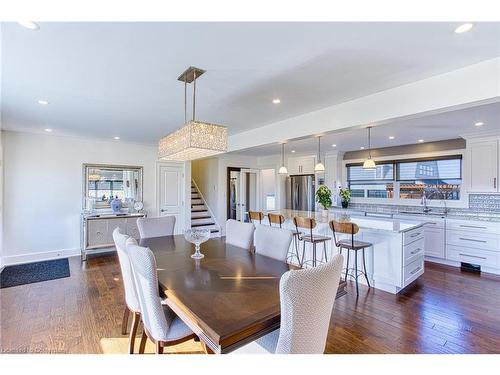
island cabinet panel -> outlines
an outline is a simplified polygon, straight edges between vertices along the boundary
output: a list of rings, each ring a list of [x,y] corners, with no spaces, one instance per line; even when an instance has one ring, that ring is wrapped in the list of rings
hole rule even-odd
[[[425,255],[431,257],[443,259],[445,258],[445,232],[444,228],[431,227],[428,225],[426,225],[425,232]]]

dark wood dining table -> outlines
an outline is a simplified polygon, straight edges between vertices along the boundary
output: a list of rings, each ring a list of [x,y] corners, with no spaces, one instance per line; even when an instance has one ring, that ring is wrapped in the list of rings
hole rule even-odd
[[[193,331],[203,342],[209,351],[216,353],[228,353],[280,327],[280,306],[279,283],[281,276],[289,270],[299,268],[294,266],[226,243],[224,238],[213,238],[201,245],[201,251],[205,257],[199,261],[190,257],[194,252],[194,245],[185,240],[183,235],[140,239],[140,245],[151,249],[155,256],[160,290],[167,298],[167,303],[172,309]]]

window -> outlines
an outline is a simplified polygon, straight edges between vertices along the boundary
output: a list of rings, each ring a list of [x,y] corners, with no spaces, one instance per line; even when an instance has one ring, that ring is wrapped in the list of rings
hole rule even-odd
[[[461,156],[454,156],[445,158],[416,160],[412,161],[401,161],[396,163],[397,179],[400,183],[399,193],[400,199],[421,199],[425,193],[426,199],[451,200],[460,200],[461,174]]]
[[[362,165],[347,165],[348,177],[348,185],[353,197],[378,198],[392,198],[394,195],[394,167],[393,163],[389,163],[385,164],[378,164],[375,170],[367,170],[362,168]]]
[[[425,193],[426,199],[447,200],[460,200],[462,159],[461,155],[444,157],[391,161],[378,164],[375,170],[364,170],[361,164],[347,164],[347,174],[348,186],[352,193],[352,197],[365,198],[393,198],[399,193],[399,199],[421,199]]]

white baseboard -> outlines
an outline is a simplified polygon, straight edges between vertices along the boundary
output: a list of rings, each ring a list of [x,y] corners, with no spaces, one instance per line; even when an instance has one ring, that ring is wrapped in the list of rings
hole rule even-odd
[[[72,256],[80,255],[80,248],[73,248],[69,249],[64,249],[45,252],[31,253],[17,255],[5,256],[3,258],[3,266],[35,262],[38,261],[50,260],[60,258],[66,258]]]
[[[431,262],[455,267],[460,268],[461,264],[460,262],[443,259],[425,256],[425,260]],[[496,275],[500,275],[500,269],[482,266],[481,268],[481,272],[488,273]]]

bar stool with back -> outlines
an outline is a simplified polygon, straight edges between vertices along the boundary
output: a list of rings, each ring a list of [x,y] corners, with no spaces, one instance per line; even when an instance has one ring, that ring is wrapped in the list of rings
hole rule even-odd
[[[318,235],[314,235],[312,231],[316,226],[316,221],[312,218],[298,217],[294,217],[293,220],[296,229],[297,237],[299,241],[303,241],[303,248],[302,259],[299,265],[302,267],[304,263],[305,251],[306,246],[306,242],[311,243],[313,247],[313,255],[312,264],[314,268],[317,264],[316,251],[316,247],[318,243],[323,243],[323,252],[324,258],[326,262],[328,261],[327,254],[326,242],[330,241],[331,237],[322,236]],[[306,229],[310,234],[301,233],[298,228]]]
[[[268,216],[269,224],[270,226],[277,225],[278,225],[280,229],[285,222],[285,218],[284,215],[278,214],[268,213],[267,216]],[[301,263],[298,250],[298,235],[303,233],[297,233],[296,231],[292,231],[293,237],[294,246],[295,250],[295,255],[291,252],[288,253],[287,258],[287,262],[295,256],[296,257],[299,264],[300,265],[302,264]]]
[[[359,295],[358,278],[360,274],[364,275],[367,282],[368,287],[371,288],[367,274],[365,258],[365,248],[374,246],[371,243],[360,241],[354,239],[355,234],[359,232],[359,228],[357,224],[349,222],[339,222],[332,219],[329,223],[330,228],[332,231],[335,244],[338,247],[341,255],[343,249],[347,249],[347,260],[345,272],[345,281],[347,281],[347,276],[354,278],[356,285],[356,292],[358,297]],[[363,271],[358,271],[357,264],[357,254],[360,249],[362,251]],[[355,256],[354,269],[349,267],[349,256],[352,249]],[[339,234],[350,234],[352,238],[343,240],[338,237]],[[354,271],[354,276],[350,273]]]
[[[250,222],[259,221],[259,224],[262,224],[262,221],[264,217],[264,215],[262,212],[258,211],[248,211],[249,219]]]

